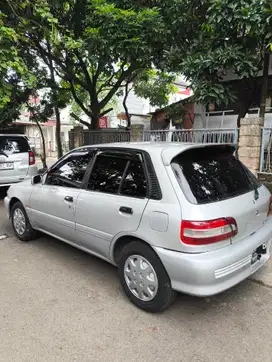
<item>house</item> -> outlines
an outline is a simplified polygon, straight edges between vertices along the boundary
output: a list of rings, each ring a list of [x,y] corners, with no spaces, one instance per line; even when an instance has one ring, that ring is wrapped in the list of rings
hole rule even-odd
[[[173,103],[152,113],[151,129],[162,129],[167,128],[167,125],[171,120],[176,128],[193,128],[198,129],[237,128],[237,121],[240,109],[241,109],[241,99],[243,94],[246,101],[249,97],[249,93],[245,92],[245,88],[249,82],[239,79],[230,71],[223,78],[223,82],[230,84],[234,89],[238,96],[236,101],[225,107],[214,104],[202,105],[194,102],[193,97]],[[260,111],[259,107],[262,79],[262,75],[260,71],[256,84],[255,90],[251,98],[251,105],[246,116],[251,117],[258,117]],[[269,71],[268,90],[266,102],[265,127],[272,127],[272,55],[270,61]],[[176,118],[182,118],[182,122],[176,122]],[[183,113],[187,108],[187,116]],[[173,116],[173,110],[176,109],[174,113],[178,113]],[[189,114],[191,119],[187,119]]]
[[[144,98],[138,97],[132,89],[128,96],[127,100],[127,104],[128,110],[131,116],[131,124],[140,124],[144,125],[145,130],[150,130],[150,121],[153,113],[156,112],[156,107],[150,105],[149,100]],[[188,87],[189,83],[182,77],[177,77],[174,83],[177,89],[176,93],[170,95],[169,104],[171,104],[187,98],[192,95],[192,90]],[[110,127],[115,128],[119,126],[126,126],[127,122],[124,116],[124,120],[120,115],[124,112],[122,104],[123,98],[121,95],[118,99],[117,112],[111,114],[110,119]]]

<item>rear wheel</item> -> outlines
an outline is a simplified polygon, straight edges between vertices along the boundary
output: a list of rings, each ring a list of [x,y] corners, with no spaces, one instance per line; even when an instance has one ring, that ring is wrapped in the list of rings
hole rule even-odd
[[[154,251],[147,245],[138,241],[134,241],[125,246],[121,254],[120,262],[118,268],[119,276],[123,289],[130,300],[138,307],[146,311],[153,313],[162,311],[171,305],[175,298],[176,292],[172,289],[169,277],[162,263]]]
[[[16,235],[20,240],[25,242],[27,241],[34,240],[37,236],[37,231],[34,230],[31,225],[29,219],[23,206],[20,202],[16,202],[12,207],[11,214],[12,224]]]

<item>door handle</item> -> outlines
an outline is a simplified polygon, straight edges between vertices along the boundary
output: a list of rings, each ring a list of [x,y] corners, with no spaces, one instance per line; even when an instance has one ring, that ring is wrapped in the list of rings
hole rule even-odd
[[[121,206],[119,209],[120,212],[122,213],[133,214],[133,209],[129,207]]]
[[[65,196],[64,200],[68,202],[73,202],[74,201],[73,197],[69,196]]]

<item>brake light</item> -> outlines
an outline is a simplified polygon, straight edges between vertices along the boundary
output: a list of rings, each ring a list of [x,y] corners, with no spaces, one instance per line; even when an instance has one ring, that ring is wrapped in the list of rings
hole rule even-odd
[[[238,231],[236,220],[230,217],[228,218],[222,218],[213,220],[205,221],[189,221],[183,220],[181,224],[180,237],[181,241],[186,244],[193,245],[202,245],[214,243],[228,239],[237,235]]]
[[[268,211],[267,216],[272,215],[272,195],[270,198]]]
[[[33,151],[29,151],[29,165],[34,165],[35,163],[35,155]]]

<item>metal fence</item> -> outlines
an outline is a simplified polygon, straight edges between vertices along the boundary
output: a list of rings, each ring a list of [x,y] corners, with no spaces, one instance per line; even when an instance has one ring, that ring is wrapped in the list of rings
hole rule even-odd
[[[260,172],[272,173],[272,128],[264,128],[266,127],[262,128],[261,151],[260,166]]]
[[[125,142],[129,142],[130,140],[131,135],[129,131],[122,130],[118,129],[108,129],[104,130],[99,130],[95,131],[84,130],[83,133],[82,138],[83,145],[91,145],[107,143]],[[70,131],[69,134],[69,149],[71,150],[76,147],[75,136],[75,135],[74,131]]]
[[[238,140],[238,129],[193,129],[189,130],[163,130],[145,131],[143,137],[143,141],[164,142],[174,142],[197,143],[228,143],[237,144]]]
[[[163,130],[145,131],[143,132],[142,141],[147,142],[172,142],[195,143],[220,143],[218,144],[226,143],[237,144],[238,140],[238,129],[193,129],[189,130]],[[130,142],[131,138],[131,132],[122,130],[115,129],[117,130],[102,130],[94,131],[84,130],[83,133],[82,138],[83,145],[91,145],[107,143],[126,142]],[[75,136],[75,132],[71,131],[69,133],[69,146],[70,150],[76,147]]]
[[[217,124],[219,128],[223,129],[225,123],[226,127],[232,127],[232,125],[236,125],[238,116],[237,111],[233,110],[225,110],[223,111],[216,111],[206,112],[205,115],[205,119],[203,119],[204,125],[205,123],[205,128],[208,128],[209,126],[214,127],[218,127],[216,126]],[[272,107],[266,107],[265,112],[265,119],[266,125],[267,127],[271,127],[272,115]],[[259,117],[260,112],[260,108],[250,108],[247,113],[247,117],[250,118],[255,117]]]
[[[130,133],[131,132],[118,129],[114,130],[104,130],[92,131],[84,130],[83,134],[84,140],[84,145],[102,144],[105,143],[127,142],[131,141],[130,140]]]

